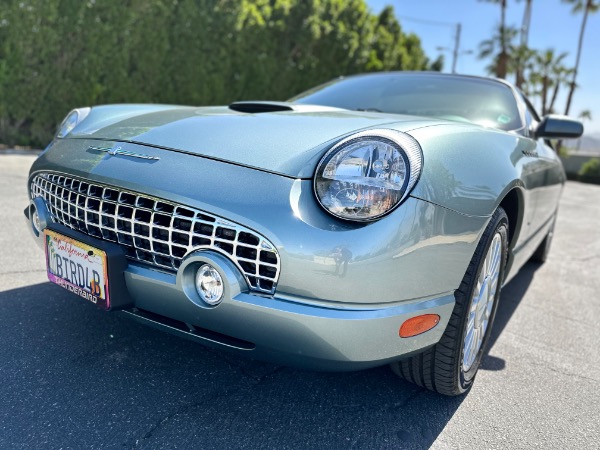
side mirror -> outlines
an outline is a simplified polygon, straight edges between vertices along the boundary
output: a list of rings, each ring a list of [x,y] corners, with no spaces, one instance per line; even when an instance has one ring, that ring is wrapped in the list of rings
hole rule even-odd
[[[579,138],[583,133],[584,129],[582,123],[576,120],[566,116],[556,115],[546,115],[542,120],[535,131],[535,136],[538,138],[553,139],[560,139]]]

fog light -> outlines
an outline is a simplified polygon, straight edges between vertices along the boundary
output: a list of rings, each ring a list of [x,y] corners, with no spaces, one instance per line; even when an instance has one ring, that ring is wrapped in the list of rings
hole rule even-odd
[[[197,270],[195,281],[197,291],[203,301],[210,305],[218,305],[222,300],[224,290],[222,278],[218,271],[210,264],[204,264]]]

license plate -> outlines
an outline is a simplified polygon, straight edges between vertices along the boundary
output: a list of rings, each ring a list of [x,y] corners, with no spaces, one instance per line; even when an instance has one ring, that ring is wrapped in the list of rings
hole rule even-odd
[[[45,230],[45,239],[47,274],[50,281],[107,310],[110,304],[108,284],[107,258],[105,252],[89,245],[50,230]]]

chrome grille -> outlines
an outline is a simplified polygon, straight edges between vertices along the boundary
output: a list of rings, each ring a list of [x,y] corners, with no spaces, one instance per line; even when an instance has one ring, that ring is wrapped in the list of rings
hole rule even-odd
[[[274,294],[279,275],[280,267],[279,256],[274,246],[261,235],[247,228],[206,212],[160,199],[110,186],[102,185],[73,177],[50,173],[40,173],[34,177],[31,183],[31,196],[44,198],[54,220],[68,227],[97,238],[122,244],[128,258],[176,272],[186,254],[194,250],[211,249],[226,254],[239,268],[244,275],[252,291],[269,294]]]

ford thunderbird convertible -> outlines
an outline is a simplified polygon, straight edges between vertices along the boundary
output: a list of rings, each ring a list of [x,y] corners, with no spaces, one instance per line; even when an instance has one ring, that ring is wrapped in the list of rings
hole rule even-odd
[[[470,390],[489,339],[502,285],[508,282],[530,258],[542,263],[548,255],[565,173],[549,139],[578,137],[583,131],[581,123],[559,115],[540,117],[524,95],[505,81],[466,76],[408,72],[370,74],[339,78],[283,102],[239,102],[219,107],[156,105],[112,105],[77,108],[67,115],[54,139],[32,165],[28,182],[30,202],[25,211],[30,230],[45,253],[48,279],[87,302],[157,328],[212,346],[283,364],[321,370],[353,370],[388,364],[399,377],[442,394],[457,395]]]

